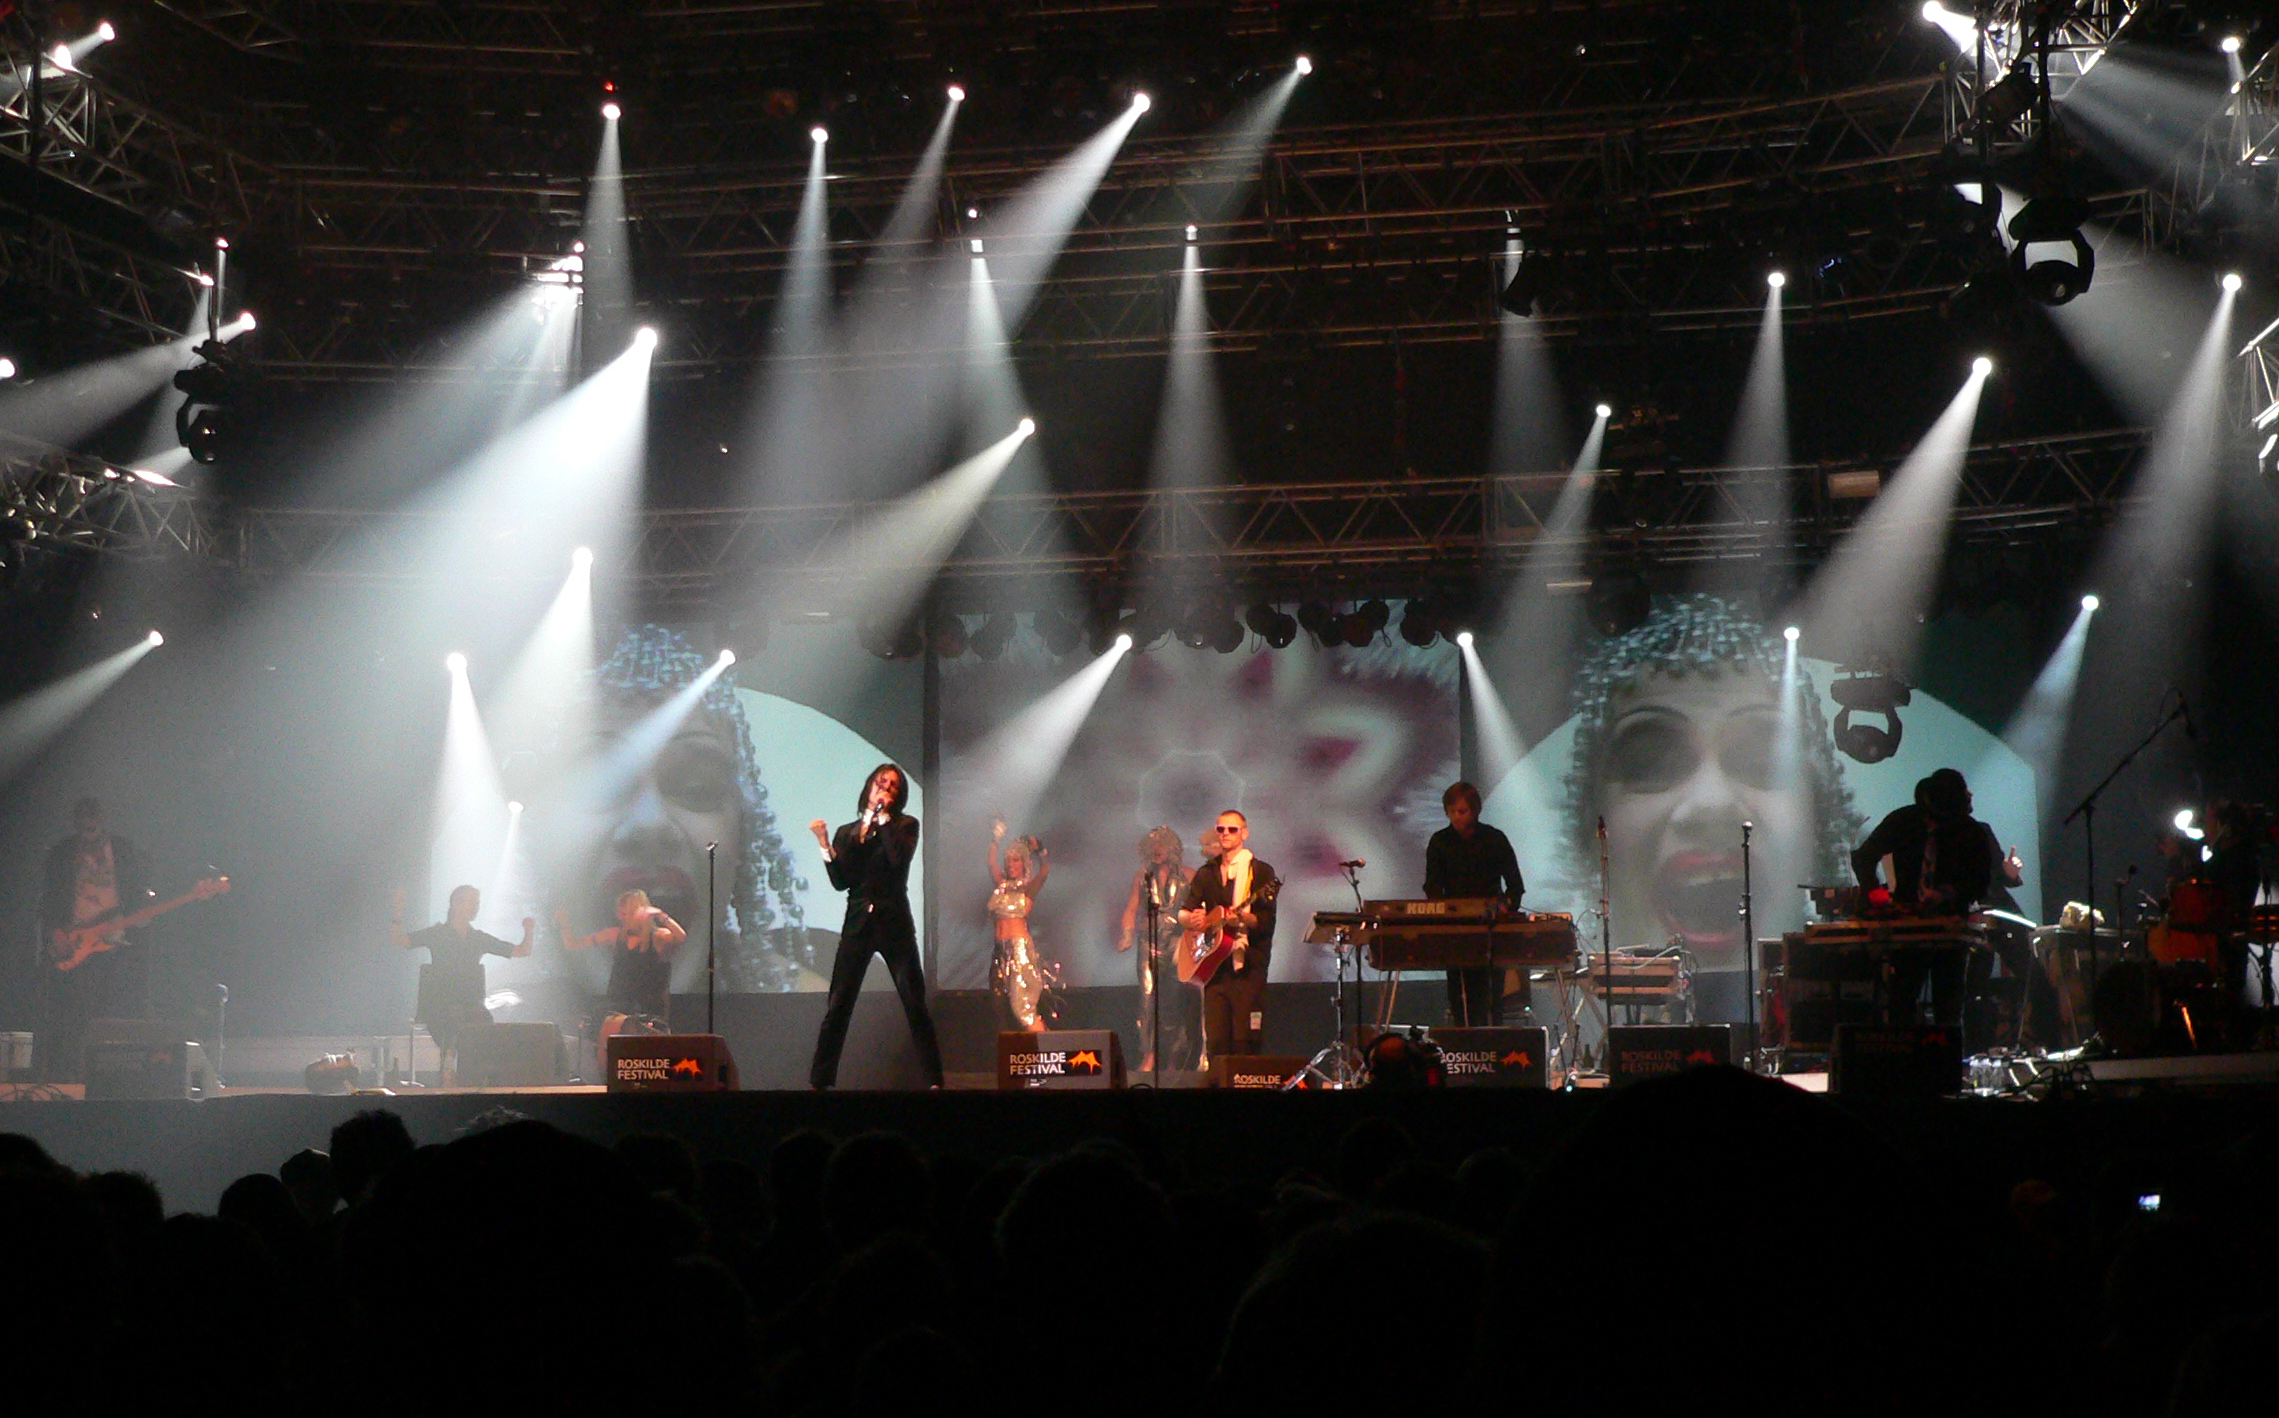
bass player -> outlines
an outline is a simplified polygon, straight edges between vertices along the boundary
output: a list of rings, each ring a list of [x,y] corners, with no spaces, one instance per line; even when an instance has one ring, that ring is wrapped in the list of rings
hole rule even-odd
[[[56,842],[46,855],[41,912],[43,942],[82,923],[129,914],[150,898],[139,854],[131,841],[108,831],[101,801],[89,796],[74,804],[73,832]],[[45,1026],[37,1036],[41,1076],[50,1082],[77,1081],[82,1067],[81,1052],[88,1022],[95,1017],[147,1017],[148,963],[124,936],[117,942],[125,948],[89,957],[74,970],[46,970]]]
[[[1228,810],[1218,815],[1212,833],[1221,850],[1216,860],[1205,864],[1194,874],[1179,902],[1179,923],[1191,932],[1218,927],[1232,939],[1228,957],[1203,985],[1203,1028],[1206,1058],[1257,1054],[1263,1045],[1265,1001],[1276,916],[1272,896],[1280,881],[1272,867],[1249,852],[1247,819],[1240,811]]]

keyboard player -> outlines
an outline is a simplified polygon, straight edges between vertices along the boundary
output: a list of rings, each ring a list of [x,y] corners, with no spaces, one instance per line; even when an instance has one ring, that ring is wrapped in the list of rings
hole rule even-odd
[[[1885,885],[1878,876],[1884,858],[1891,859],[1890,900],[1899,908],[1923,917],[1964,916],[1989,894],[1996,864],[1993,832],[1972,816],[1973,798],[1963,774],[1952,768],[1939,768],[1916,785],[1915,802],[1889,813],[1852,855],[1859,885],[1872,890]],[[1931,986],[1933,1023],[1960,1026],[1966,958],[1962,949],[1904,948],[1892,950],[1888,1023],[1917,1023],[1918,999],[1927,976]]]
[[[1469,782],[1459,781],[1446,788],[1442,802],[1450,825],[1434,834],[1427,844],[1423,893],[1428,899],[1503,897],[1516,912],[1526,889],[1512,846],[1504,832],[1480,820],[1482,800],[1479,790]],[[1459,1026],[1490,1026],[1498,1023],[1502,970],[1490,968],[1447,971],[1450,1023]],[[1528,988],[1521,972],[1521,993]]]

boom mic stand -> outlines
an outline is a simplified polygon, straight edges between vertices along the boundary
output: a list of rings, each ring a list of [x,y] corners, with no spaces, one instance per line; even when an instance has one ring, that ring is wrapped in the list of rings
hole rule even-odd
[[[2117,762],[2112,769],[2061,822],[2061,828],[2078,817],[2083,821],[2085,836],[2085,876],[2089,914],[2085,924],[2088,935],[2090,970],[2089,989],[2093,997],[2100,971],[2095,903],[2096,885],[2094,838],[2094,816],[2098,799],[2143,750],[2151,745],[2169,726],[2185,716],[2185,703],[2179,694],[2177,705],[2158,721],[2148,733]],[[2120,943],[2120,922],[2117,915],[2114,924],[2117,951]]]
[[[706,963],[707,1009],[706,1034],[714,1034],[715,979],[717,910],[716,905],[716,854],[717,842],[707,842],[707,959]]]
[[[1308,1076],[1318,1079],[1325,1088],[1346,1089],[1357,1087],[1366,1079],[1366,1070],[1347,1030],[1344,979],[1346,959],[1356,953],[1345,929],[1341,927],[1332,946],[1336,970],[1333,1000],[1336,1032],[1331,1042],[1319,1051],[1282,1087],[1284,1092],[1300,1087]],[[1363,905],[1358,883],[1359,865],[1344,865],[1343,870],[1354,893],[1358,910]],[[1355,995],[1358,1001],[1360,988],[1359,962],[1356,957]]]
[[[1741,824],[1743,843],[1743,892],[1740,912],[1744,929],[1744,959],[1746,1020],[1748,1032],[1747,1067],[1752,1073],[1758,1071],[1760,1054],[1757,1030],[1758,1012],[1757,1005],[1758,983],[1754,953],[1752,874],[1752,822],[1745,821]]]

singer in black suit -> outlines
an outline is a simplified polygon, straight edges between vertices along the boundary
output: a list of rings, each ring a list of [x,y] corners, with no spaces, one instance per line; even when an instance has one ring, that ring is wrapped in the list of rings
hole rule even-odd
[[[901,811],[908,798],[907,778],[897,766],[883,763],[868,777],[857,802],[861,815],[828,838],[820,818],[810,825],[823,851],[831,884],[848,894],[846,914],[830,979],[826,1008],[811,1069],[811,1085],[819,1091],[833,1087],[849,1021],[873,952],[886,962],[913,1034],[922,1067],[931,1086],[940,1088],[943,1075],[938,1043],[929,1013],[915,927],[908,896],[908,875],[917,850],[921,823]]]
[[[1245,910],[1229,918],[1226,927],[1239,933],[1235,955],[1222,964],[1203,990],[1203,1031],[1207,1058],[1258,1054],[1263,1046],[1264,1008],[1276,915],[1274,902],[1252,900]],[[1219,814],[1213,832],[1222,850],[1217,858],[1197,870],[1179,901],[1180,924],[1190,930],[1201,926],[1209,909],[1231,907],[1259,894],[1262,888],[1279,880],[1273,868],[1249,853],[1247,821],[1242,813],[1232,810]]]

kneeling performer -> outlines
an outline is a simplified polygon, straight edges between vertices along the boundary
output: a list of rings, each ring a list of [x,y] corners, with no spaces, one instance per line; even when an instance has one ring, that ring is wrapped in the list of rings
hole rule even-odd
[[[811,1068],[811,1084],[819,1090],[833,1087],[847,1031],[872,953],[885,959],[909,1023],[928,1084],[940,1088],[943,1076],[938,1044],[928,1010],[915,926],[908,897],[908,877],[919,841],[920,821],[902,812],[909,793],[903,770],[889,762],[872,771],[857,801],[861,816],[827,837],[825,821],[815,820],[810,827],[822,849],[832,885],[848,894],[846,913],[830,979],[826,1008]]]
[[[1203,985],[1203,1029],[1206,1059],[1223,1056],[1257,1054],[1263,1045],[1264,1008],[1276,915],[1273,899],[1281,884],[1272,867],[1249,852],[1247,819],[1238,811],[1221,812],[1213,829],[1221,853],[1194,874],[1180,900],[1179,921],[1188,931],[1201,931],[1213,926],[1212,913],[1220,912],[1222,940],[1231,938],[1230,954]]]

